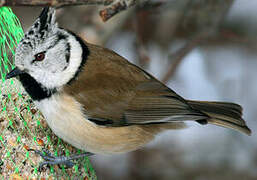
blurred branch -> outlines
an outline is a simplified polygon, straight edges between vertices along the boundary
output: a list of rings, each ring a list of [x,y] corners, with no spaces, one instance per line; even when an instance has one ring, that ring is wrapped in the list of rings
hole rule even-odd
[[[241,44],[247,47],[249,51],[250,50],[252,49],[255,53],[256,51],[256,39],[255,39],[251,37],[243,37],[237,34],[232,31],[227,30],[225,31],[221,31],[217,33],[213,32],[205,33],[200,34],[192,39],[192,40],[188,42],[181,48],[175,52],[169,55],[169,58],[173,60],[173,62],[167,72],[164,76],[162,80],[162,82],[167,83],[169,80],[174,74],[186,55],[188,55],[193,49],[202,44],[211,46],[215,45],[218,46],[222,44],[223,45],[227,43],[232,43],[230,42]]]
[[[212,47],[218,46],[235,45],[239,46],[246,49],[248,51],[253,52],[251,53],[256,53],[257,47],[257,38],[254,36],[249,35],[245,34],[238,33],[231,29],[224,29],[222,30],[214,36],[212,37],[208,37],[207,41],[209,42],[205,44],[206,48],[207,46]]]
[[[184,45],[184,46],[174,53],[169,55],[169,57],[173,59],[173,63],[172,64],[165,75],[164,76],[162,80],[162,82],[167,83],[169,79],[173,76],[177,69],[177,68],[180,64],[186,55],[191,52],[194,48],[204,41],[209,37],[210,33],[204,32],[205,33],[201,33],[195,37],[190,41]]]
[[[106,21],[116,14],[133,6],[137,3],[137,0],[116,0],[111,6],[104,9],[99,12],[99,13],[101,17],[104,22]]]
[[[219,32],[220,27],[229,9],[233,5],[234,0],[228,0],[224,2],[223,0],[197,0],[193,1],[189,1],[185,9],[186,10],[182,17],[180,21],[185,21],[181,24],[181,28],[186,30],[192,31],[192,27],[194,24],[197,36],[195,36],[192,40],[188,42],[180,49],[176,52],[168,56],[173,59],[173,62],[166,74],[164,76],[162,80],[165,83],[167,83],[169,79],[173,76],[177,68],[180,64],[186,55],[190,52],[197,46],[201,43],[205,41],[210,41],[210,39],[216,39]]]
[[[146,2],[147,0],[97,0],[0,0],[0,6],[51,6],[58,7],[76,5],[100,5],[109,6],[99,12],[103,21],[106,21],[112,17],[120,12],[129,8],[137,4],[145,1]]]
[[[62,6],[75,5],[109,5],[115,1],[113,0],[0,0],[0,6],[53,6],[58,7]]]
[[[150,16],[149,11],[141,11],[137,9],[136,13],[135,14],[135,18],[133,18],[133,29],[135,32],[136,36],[135,43],[135,47],[134,45],[137,55],[138,53],[138,58],[136,58],[138,62],[136,63],[140,65],[140,67],[145,68],[145,67],[150,61],[146,47],[148,37],[151,35],[153,29],[149,28],[150,23],[152,25],[151,19]]]
[[[115,24],[114,22],[108,30],[106,28],[105,32],[100,34],[99,37],[101,40],[101,44],[103,45],[107,44],[106,43],[112,35],[113,35],[122,28],[123,25],[127,22],[129,18],[134,12],[133,10],[130,10],[126,11],[126,13],[120,16],[119,17],[119,18]]]
[[[244,46],[248,47],[248,50],[253,48],[253,51],[256,51],[256,39],[252,37],[242,36],[230,30],[222,30],[218,32],[214,32],[204,33],[200,34],[184,45],[184,46],[174,53],[170,54],[169,56],[173,61],[172,65],[170,67],[167,72],[164,76],[162,80],[162,82],[167,83],[169,79],[173,76],[177,69],[180,64],[186,55],[191,52],[194,48],[203,43],[206,45],[216,45],[218,46],[222,44],[223,45],[227,43],[232,43],[230,42],[241,44]],[[208,44],[207,44],[204,42],[208,42]]]

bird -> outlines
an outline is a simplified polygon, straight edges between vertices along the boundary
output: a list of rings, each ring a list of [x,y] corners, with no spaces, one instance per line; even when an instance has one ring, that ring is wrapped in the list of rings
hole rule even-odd
[[[47,160],[40,165],[61,163],[80,157],[95,154],[114,154],[130,152],[139,149],[154,139],[157,134],[166,130],[182,129],[186,127],[186,122],[195,122],[201,125],[211,124],[235,130],[250,135],[251,131],[242,117],[242,107],[237,104],[228,102],[198,101],[185,99],[147,72],[127,60],[113,51],[97,45],[90,44],[74,32],[61,28],[56,21],[56,9],[52,7],[45,7],[19,43],[15,52],[15,68],[7,74],[6,79],[17,77],[23,86],[45,118],[48,125],[57,136],[66,142],[79,149],[86,151],[85,154],[67,158],[63,157],[53,157],[48,153],[44,154],[37,150],[33,150]]]

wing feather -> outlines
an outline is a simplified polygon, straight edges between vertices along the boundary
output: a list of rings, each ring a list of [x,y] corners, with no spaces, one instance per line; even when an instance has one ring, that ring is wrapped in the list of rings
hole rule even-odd
[[[194,110],[189,106],[185,100],[152,76],[138,67],[130,63],[125,59],[117,54],[107,49],[93,45],[87,44],[89,48],[90,53],[83,69],[80,73],[77,80],[72,83],[64,87],[64,91],[69,94],[70,94],[83,106],[86,116],[94,122],[101,125],[116,126],[135,124],[141,124],[158,123],[189,120],[200,120],[206,118],[202,113]]]

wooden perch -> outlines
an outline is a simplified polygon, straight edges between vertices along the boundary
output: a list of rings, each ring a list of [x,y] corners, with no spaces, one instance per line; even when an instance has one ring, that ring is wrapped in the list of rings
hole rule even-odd
[[[49,6],[60,7],[64,6],[81,5],[100,5],[109,6],[99,12],[103,21],[107,21],[109,19],[120,12],[129,8],[133,6],[140,1],[136,0],[0,0],[0,6]]]

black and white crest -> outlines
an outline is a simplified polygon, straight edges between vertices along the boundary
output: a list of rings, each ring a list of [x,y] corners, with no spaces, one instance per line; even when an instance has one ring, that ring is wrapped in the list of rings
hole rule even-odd
[[[39,42],[37,41],[42,41],[51,34],[54,34],[54,32],[57,26],[57,24],[55,20],[55,9],[53,8],[47,7],[43,9],[43,10],[39,16],[31,27],[27,32],[21,42],[21,43],[29,45],[32,48],[38,44]]]
[[[75,79],[82,66],[85,62],[89,53],[85,43],[75,34],[68,31],[62,28],[59,28],[55,20],[55,9],[47,6],[41,13],[30,28],[16,49],[15,58],[15,64],[24,74],[20,75],[20,79],[27,92],[29,93],[34,100],[41,100],[50,97],[52,93],[56,92],[68,83]],[[41,55],[42,59],[37,59],[38,55]]]
[[[54,12],[52,8],[51,9],[51,11],[49,11],[50,8],[49,7],[45,7],[47,8],[44,8],[39,17],[39,32],[42,32],[44,30],[48,30],[48,24],[52,24],[52,19],[54,16]]]

